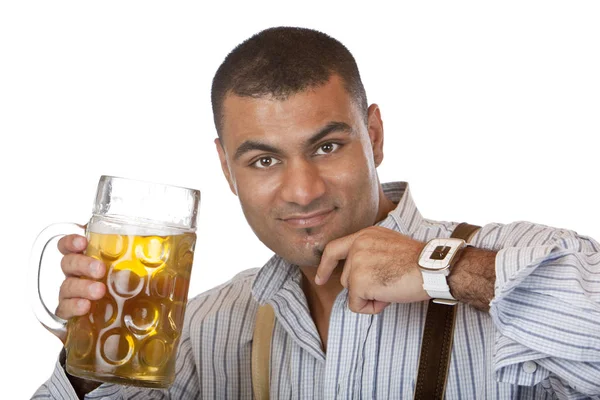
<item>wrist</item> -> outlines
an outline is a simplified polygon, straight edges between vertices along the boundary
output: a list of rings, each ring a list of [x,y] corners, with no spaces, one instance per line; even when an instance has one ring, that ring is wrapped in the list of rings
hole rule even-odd
[[[495,272],[495,262],[496,252],[479,248],[468,246],[463,251],[460,257],[455,264],[448,275],[448,285],[453,296],[460,302],[467,303],[480,310],[486,311],[489,310],[489,304],[494,296]]]

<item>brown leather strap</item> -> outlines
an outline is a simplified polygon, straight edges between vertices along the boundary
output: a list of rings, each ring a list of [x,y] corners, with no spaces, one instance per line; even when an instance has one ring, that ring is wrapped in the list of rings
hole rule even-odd
[[[252,358],[251,370],[254,399],[259,400],[269,400],[270,378],[270,355],[271,341],[275,318],[273,307],[266,303],[265,305],[259,306],[256,317],[254,330],[251,354]]]
[[[437,399],[442,399],[445,391],[446,376],[449,363],[452,345],[454,323],[456,307],[448,305],[435,303],[430,300],[428,307],[421,347],[417,381],[415,388],[414,400]]]
[[[461,223],[456,227],[451,236],[451,238],[457,238],[465,240],[468,243],[474,235],[481,227],[479,226],[473,225],[466,223]]]
[[[452,346],[456,306],[434,303],[432,299],[428,305],[427,313],[422,341],[414,399],[416,400],[443,399],[444,395]],[[454,230],[451,237],[462,239],[468,242],[480,227],[461,222]]]

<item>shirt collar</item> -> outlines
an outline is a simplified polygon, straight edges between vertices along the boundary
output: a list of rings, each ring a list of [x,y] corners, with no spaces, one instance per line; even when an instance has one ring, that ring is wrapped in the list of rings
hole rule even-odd
[[[396,230],[402,234],[409,235],[417,229],[421,223],[423,219],[414,202],[409,190],[409,186],[407,182],[392,182],[382,184],[385,195],[398,206],[390,212],[386,218],[378,223],[377,225]],[[294,265],[284,260],[275,254],[261,269],[258,273],[254,282],[252,292],[254,298],[261,304],[267,303],[283,286],[289,279],[293,279],[300,283],[299,275],[301,270]]]
[[[423,218],[417,207],[413,199],[407,182],[392,182],[382,184],[384,192],[388,198],[398,205],[397,207],[389,213],[387,218],[380,222],[380,225],[392,228],[389,226],[391,218],[395,224],[395,230],[405,235],[411,235],[423,223]]]

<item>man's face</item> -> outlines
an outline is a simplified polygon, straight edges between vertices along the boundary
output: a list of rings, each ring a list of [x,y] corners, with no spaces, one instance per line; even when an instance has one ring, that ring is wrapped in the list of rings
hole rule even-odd
[[[375,105],[369,107],[369,127],[365,126],[364,117],[345,90],[341,81],[335,74],[325,85],[293,95],[285,100],[275,100],[269,97],[257,98],[228,95],[224,102],[222,142],[216,141],[223,170],[233,192],[238,195],[247,221],[257,236],[266,246],[289,262],[301,266],[317,266],[325,246],[329,241],[350,234],[374,224],[378,213],[379,185],[376,169],[382,158],[383,131],[379,111]]]

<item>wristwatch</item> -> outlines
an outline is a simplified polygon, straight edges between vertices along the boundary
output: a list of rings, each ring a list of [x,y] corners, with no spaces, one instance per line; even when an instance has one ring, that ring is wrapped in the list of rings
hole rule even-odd
[[[453,305],[458,301],[451,295],[447,280],[451,268],[459,258],[462,251],[467,245],[465,240],[456,238],[438,238],[430,241],[426,244],[419,257],[418,262],[423,279],[423,287],[430,297],[432,297],[434,302],[442,304]]]

